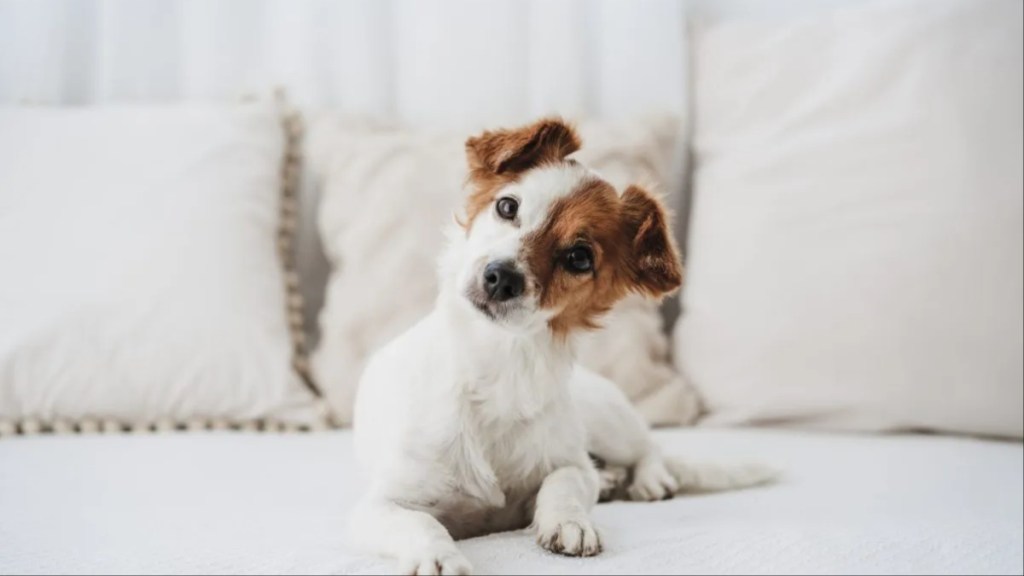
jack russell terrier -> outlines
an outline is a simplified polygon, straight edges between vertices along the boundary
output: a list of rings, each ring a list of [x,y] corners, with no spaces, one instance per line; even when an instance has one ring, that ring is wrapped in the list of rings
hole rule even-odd
[[[397,559],[402,574],[468,574],[472,568],[454,541],[494,532],[533,527],[540,547],[569,556],[592,556],[601,552],[601,541],[588,513],[600,497],[653,501],[684,491],[733,489],[770,481],[773,472],[758,466],[719,467],[687,465],[662,456],[647,427],[615,384],[574,364],[573,335],[597,327],[597,319],[626,294],[634,291],[657,299],[679,288],[683,272],[663,205],[647,191],[633,185],[620,194],[605,180],[568,156],[581,147],[573,127],[558,119],[545,119],[518,129],[489,131],[466,141],[470,191],[463,218],[450,228],[448,248],[440,260],[440,293],[432,313],[374,354],[361,379],[355,407],[354,433],[359,464],[369,481],[369,490],[352,515],[351,540],[360,550]],[[608,466],[600,474],[593,459]]]

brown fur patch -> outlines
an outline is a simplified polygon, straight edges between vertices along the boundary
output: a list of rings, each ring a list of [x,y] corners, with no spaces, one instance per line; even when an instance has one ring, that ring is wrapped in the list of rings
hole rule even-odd
[[[549,324],[556,334],[565,335],[573,330],[598,328],[597,319],[630,291],[637,291],[652,296],[661,296],[677,288],[682,278],[678,255],[667,226],[668,218],[661,203],[640,188],[630,187],[620,199],[609,183],[597,179],[582,182],[574,192],[554,203],[544,224],[524,240],[525,256],[536,283],[542,308],[560,310]],[[589,245],[593,254],[593,269],[586,273],[574,273],[565,269],[563,262],[567,251],[577,244]]]
[[[660,201],[638,186],[631,186],[622,194],[622,218],[624,238],[631,243],[631,258],[626,268],[630,276],[629,280],[634,289],[653,297],[661,297],[676,290],[682,284],[683,272],[678,251],[670,230],[668,213]]]
[[[519,128],[490,131],[468,139],[465,145],[469,170],[469,181],[473,188],[467,200],[465,210],[467,221],[461,224],[467,229],[479,214],[493,203],[499,189],[517,180],[523,172],[541,165],[558,162],[579,149],[580,140],[572,126],[558,118],[547,118]]]

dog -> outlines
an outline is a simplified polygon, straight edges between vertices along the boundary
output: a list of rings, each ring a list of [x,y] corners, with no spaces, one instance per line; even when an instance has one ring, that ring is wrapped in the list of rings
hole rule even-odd
[[[485,132],[466,141],[470,191],[463,214],[449,230],[447,247],[439,263],[440,289],[435,308],[424,319],[374,354],[361,377],[355,406],[354,431],[357,458],[369,489],[353,512],[349,536],[358,550],[395,559],[402,574],[469,574],[472,567],[456,546],[456,540],[496,532],[531,527],[543,549],[568,556],[594,556],[603,548],[588,513],[600,499],[661,500],[683,491],[732,489],[767,482],[774,474],[757,466],[726,468],[691,466],[663,457],[644,422],[615,384],[574,364],[573,335],[598,327],[598,318],[631,291],[659,299],[681,286],[683,271],[664,207],[657,198],[636,185],[620,193],[598,175],[570,157],[582,144],[572,125],[553,117],[518,128]],[[606,466],[600,473],[594,460]]]

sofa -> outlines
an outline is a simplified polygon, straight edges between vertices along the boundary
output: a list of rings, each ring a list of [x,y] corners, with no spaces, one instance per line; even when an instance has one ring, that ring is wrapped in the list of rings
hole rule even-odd
[[[771,462],[785,471],[777,485],[732,493],[682,496],[667,502],[600,504],[593,514],[606,548],[598,558],[570,559],[543,552],[528,532],[505,533],[463,542],[460,546],[478,573],[655,574],[758,573],[1020,573],[1023,452],[1019,443],[930,436],[871,436],[767,430],[680,429],[656,432],[656,438],[666,451],[692,458]],[[273,573],[387,574],[395,568],[391,563],[352,554],[345,547],[347,514],[359,493],[349,431],[283,435],[231,432],[152,436],[34,437],[0,442],[3,553],[0,568],[3,573]]]
[[[568,3],[516,20],[510,4],[465,8],[464,22],[448,23],[424,6],[388,6],[402,26],[422,17],[419,34],[452,30],[458,39],[438,53],[527,22],[543,47],[590,48],[598,29],[614,47],[618,22],[649,27],[634,56],[652,56],[647,68],[604,55],[602,83],[618,74],[664,88],[651,98],[632,91],[601,96],[631,112],[612,118],[557,90],[552,67],[527,99],[540,108],[500,108],[482,87],[462,95],[481,106],[476,115],[449,101],[433,109],[401,91],[398,115],[304,100],[302,79],[243,102],[88,102],[89,106],[0,105],[0,424],[0,573],[391,573],[392,563],[354,553],[346,546],[347,516],[363,488],[352,451],[351,404],[366,354],[422,316],[437,289],[432,281],[400,282],[396,269],[429,279],[444,240],[439,228],[459,205],[465,169],[461,143],[474,130],[553,112],[575,119],[585,142],[579,157],[620,188],[637,181],[655,185],[673,211],[688,274],[681,295],[661,304],[631,299],[611,313],[603,330],[580,341],[580,360],[616,381],[652,426],[662,450],[683,460],[767,464],[782,472],[773,484],[733,492],[679,495],[661,503],[600,503],[593,513],[605,550],[595,558],[567,558],[543,552],[527,529],[460,542],[477,573],[654,574],[763,573],[1024,573],[1024,311],[1024,169],[1021,6],[1008,0],[847,1],[837,2],[652,2],[647,11],[603,3],[584,19]],[[8,13],[27,27],[73,7],[42,4]],[[388,11],[349,3],[340,10],[357,22],[378,22]],[[665,63],[685,71],[685,89],[665,88]],[[294,13],[272,4],[269,14],[321,14],[300,2]],[[680,53],[660,59],[669,37],[682,41]],[[492,46],[469,59],[508,54]],[[505,81],[487,69],[488,87]]]

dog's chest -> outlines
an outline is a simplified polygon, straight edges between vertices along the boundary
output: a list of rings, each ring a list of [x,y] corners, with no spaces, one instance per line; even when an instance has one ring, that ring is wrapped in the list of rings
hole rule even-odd
[[[548,417],[539,419],[527,425],[515,425],[492,430],[485,441],[484,452],[502,490],[507,494],[511,492],[536,491],[545,477],[557,468],[565,464],[570,458],[572,439],[567,437],[568,432],[556,419]]]
[[[446,471],[443,495],[431,502],[432,511],[456,539],[524,527],[532,520],[535,497],[545,478],[557,468],[585,459],[583,432],[575,417],[569,397],[567,384],[572,368],[571,358],[564,349],[545,341],[474,339],[469,353],[460,355],[453,365],[451,377],[455,380],[457,424],[447,430],[450,435],[440,445],[446,446],[443,466]]]
[[[435,514],[455,538],[466,538],[494,532],[523,528],[532,521],[535,498],[545,478],[556,469],[573,461],[573,439],[567,436],[564,423],[552,418],[524,424],[502,426],[494,425],[462,438],[462,442],[475,442],[476,446],[461,448],[462,453],[477,457],[481,460],[473,464],[473,458],[458,458],[452,462],[453,477],[456,482],[451,493],[436,504]],[[468,471],[467,466],[485,467],[484,470],[474,469]]]

